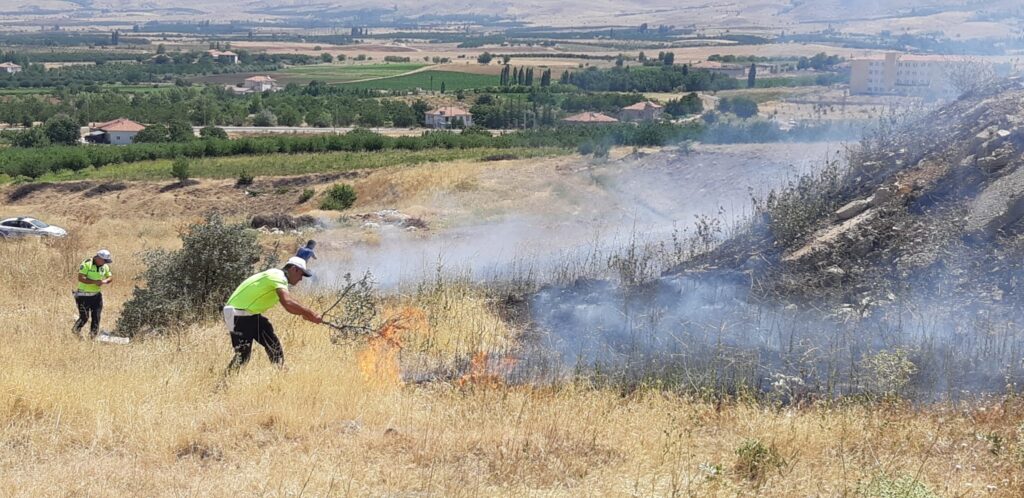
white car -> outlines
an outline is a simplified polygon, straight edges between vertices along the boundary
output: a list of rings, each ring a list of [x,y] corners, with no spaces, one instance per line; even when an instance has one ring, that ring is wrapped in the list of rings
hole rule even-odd
[[[37,219],[28,217],[19,217],[15,218],[10,218],[0,221],[0,238],[27,236],[54,237],[63,237],[67,235],[66,229],[50,225]]]

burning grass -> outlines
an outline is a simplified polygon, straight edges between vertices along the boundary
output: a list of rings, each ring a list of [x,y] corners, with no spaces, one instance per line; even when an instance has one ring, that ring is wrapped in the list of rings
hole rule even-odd
[[[877,403],[854,399],[781,405],[741,397],[684,395],[652,382],[625,391],[576,378],[554,383],[522,383],[514,375],[524,366],[519,348],[528,333],[504,318],[510,305],[468,284],[443,280],[425,281],[416,289],[389,295],[383,304],[377,338],[333,343],[329,331],[276,310],[268,313],[283,341],[288,369],[278,370],[259,352],[240,374],[223,383],[222,373],[231,355],[229,340],[219,323],[182,323],[179,332],[122,347],[73,340],[68,330],[74,312],[69,295],[76,263],[103,244],[114,252],[116,284],[107,290],[106,324],[111,325],[131,291],[131,280],[144,270],[138,255],[143,249],[177,247],[177,230],[188,215],[140,225],[124,215],[76,221],[90,227],[59,241],[22,240],[0,243],[0,258],[16,262],[0,275],[0,318],[7,326],[0,349],[0,489],[12,495],[160,496],[179,495],[276,495],[607,496],[840,496],[908,489],[943,496],[1020,496],[1024,491],[1024,402],[1012,395],[958,406],[936,405],[909,406],[896,398]],[[305,302],[315,302],[314,291],[303,283],[295,292]]]

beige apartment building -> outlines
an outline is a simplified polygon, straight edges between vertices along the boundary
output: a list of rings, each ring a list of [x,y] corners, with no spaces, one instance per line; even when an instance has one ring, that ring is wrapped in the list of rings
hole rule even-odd
[[[850,93],[856,95],[902,95],[928,97],[939,97],[950,96],[955,91],[950,83],[951,68],[958,63],[946,56],[888,53],[883,56],[859,58],[851,60]]]

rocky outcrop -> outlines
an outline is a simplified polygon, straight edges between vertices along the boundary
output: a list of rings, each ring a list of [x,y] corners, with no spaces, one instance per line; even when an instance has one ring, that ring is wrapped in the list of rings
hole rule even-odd
[[[1002,235],[1014,231],[1024,218],[1024,168],[1019,168],[1012,173],[991,184],[983,190],[979,194],[970,204],[965,228],[971,236],[990,238]]]

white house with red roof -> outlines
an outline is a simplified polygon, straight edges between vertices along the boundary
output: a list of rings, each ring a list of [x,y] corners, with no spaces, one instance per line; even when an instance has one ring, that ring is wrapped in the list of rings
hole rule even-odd
[[[243,87],[249,91],[257,92],[272,91],[277,87],[275,80],[269,76],[263,75],[259,76],[255,76],[244,79]]]
[[[441,129],[453,128],[460,120],[463,127],[468,127],[473,126],[472,114],[468,111],[459,107],[447,106],[425,112],[425,125],[432,128]]]
[[[231,51],[208,50],[206,53],[215,61],[219,63],[234,64],[238,64],[239,62],[238,54]]]
[[[131,144],[137,134],[147,127],[131,120],[124,118],[120,118],[114,120],[102,123],[97,123],[90,126],[89,140],[93,142],[120,145],[124,145]]]
[[[620,112],[620,118],[625,121],[654,121],[659,119],[663,112],[663,106],[650,101],[637,103],[623,108]]]

